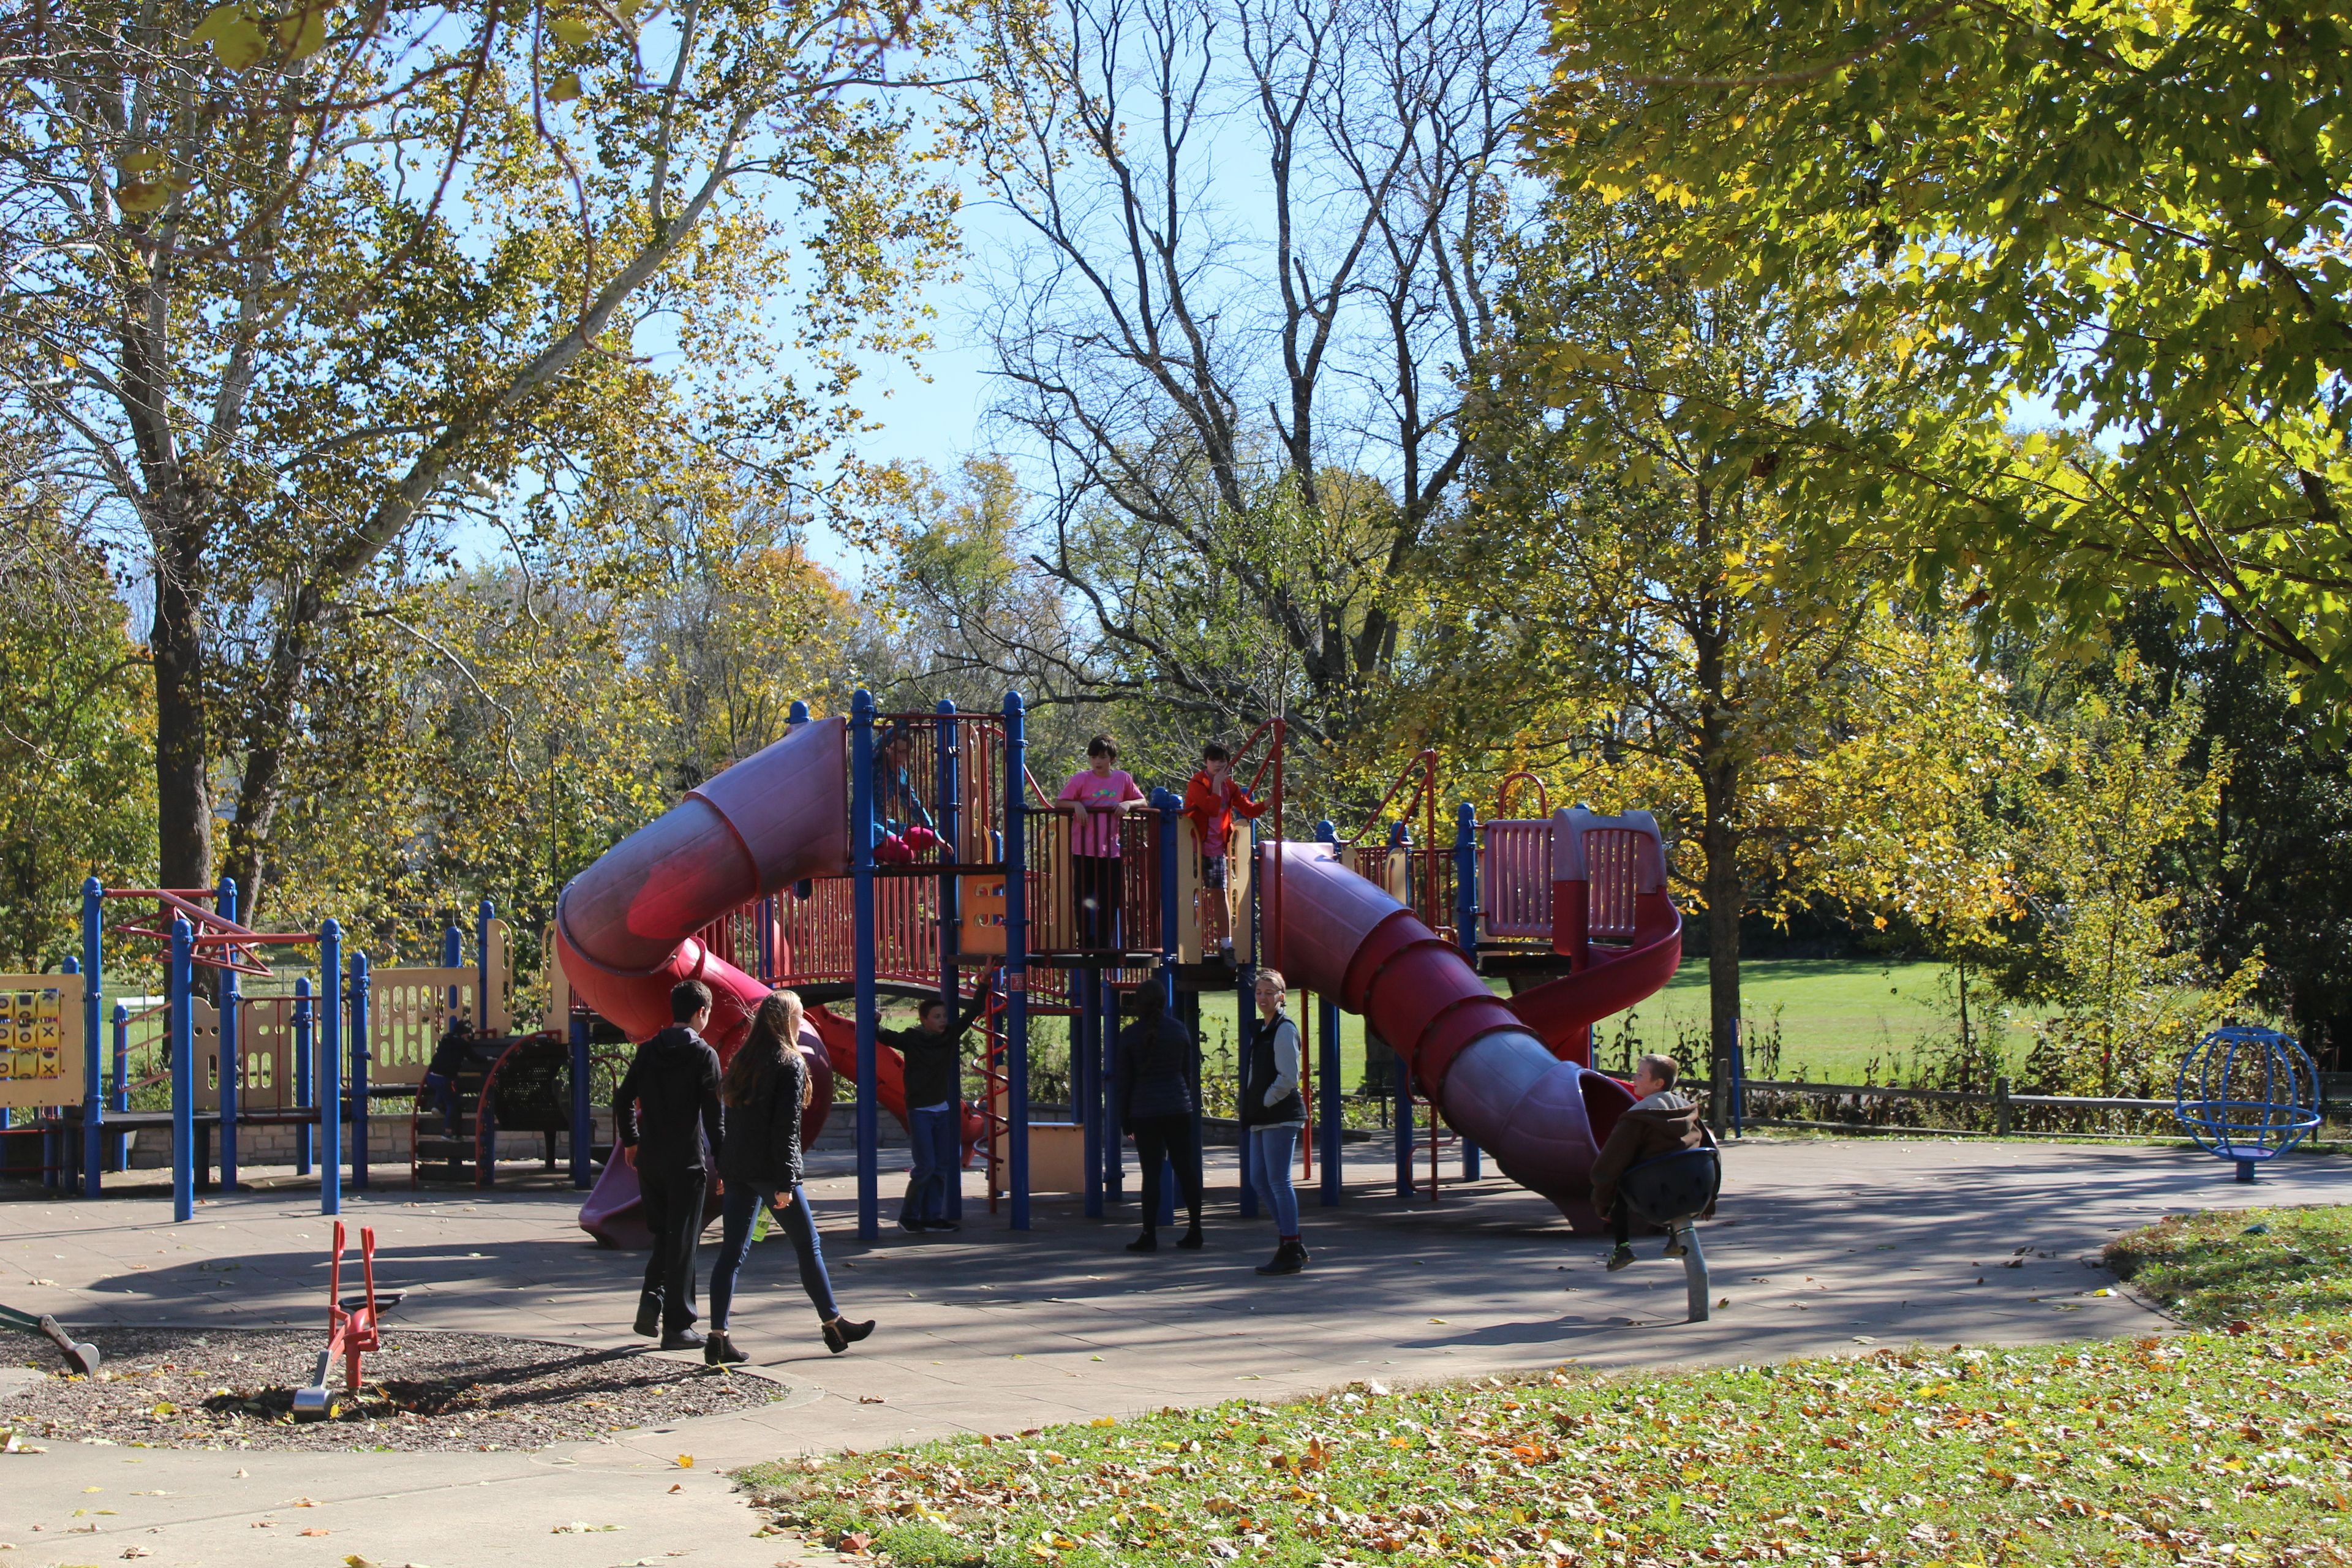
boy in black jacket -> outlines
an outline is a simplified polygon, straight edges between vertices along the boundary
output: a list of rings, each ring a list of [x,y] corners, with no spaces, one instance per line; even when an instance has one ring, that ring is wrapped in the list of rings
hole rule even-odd
[[[878,1032],[878,1039],[900,1051],[904,1067],[903,1089],[914,1165],[899,1218],[900,1229],[913,1233],[959,1230],[961,1226],[947,1216],[949,1183],[959,1180],[961,1153],[961,1044],[964,1034],[985,1003],[985,990],[951,1026],[950,1004],[936,997],[921,1003],[918,1029]]]
[[[623,1159],[636,1170],[645,1216],[655,1238],[634,1330],[647,1338],[659,1333],[664,1350],[700,1348],[705,1340],[696,1330],[694,1254],[703,1226],[709,1179],[709,1158],[721,1145],[720,1065],[713,1048],[699,1033],[710,1017],[712,995],[703,983],[686,979],[670,994],[675,1024],[640,1046],[614,1096],[614,1123]]]

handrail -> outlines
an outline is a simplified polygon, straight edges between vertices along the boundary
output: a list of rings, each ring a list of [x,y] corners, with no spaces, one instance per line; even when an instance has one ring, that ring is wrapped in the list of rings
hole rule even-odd
[[[1509,817],[1508,803],[1513,786],[1523,782],[1534,784],[1538,793],[1538,816],[1548,818],[1550,815],[1548,788],[1540,778],[1532,773],[1522,770],[1505,774],[1497,788],[1496,817],[1502,820]]]
[[[1420,774],[1412,795],[1400,814],[1401,818],[1409,821],[1416,809],[1426,807],[1430,821],[1427,837],[1433,842],[1433,804],[1436,788],[1436,752],[1433,749],[1424,749],[1407,763],[1367,818],[1362,828],[1346,842],[1353,845],[1370,838],[1398,793],[1418,769]]]

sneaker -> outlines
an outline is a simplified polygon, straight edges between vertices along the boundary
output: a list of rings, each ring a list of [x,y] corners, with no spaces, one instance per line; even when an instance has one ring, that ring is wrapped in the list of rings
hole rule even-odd
[[[642,1295],[634,1324],[634,1332],[640,1337],[657,1338],[660,1334],[661,1298],[657,1293],[646,1292]]]
[[[948,1233],[960,1232],[961,1228],[960,1223],[944,1217],[919,1222],[920,1230],[930,1233]]]
[[[870,1335],[876,1325],[874,1321],[853,1322],[845,1319],[837,1319],[823,1325],[824,1337],[830,1352],[836,1354],[843,1353],[850,1344],[861,1341]]]
[[[1620,1271],[1633,1264],[1636,1260],[1633,1248],[1628,1244],[1617,1244],[1607,1260],[1607,1270],[1611,1272]]]
[[[903,1232],[912,1235],[923,1234],[927,1228],[926,1222],[908,1216],[901,1216],[898,1223],[898,1226]]]
[[[706,1348],[708,1342],[702,1333],[689,1328],[667,1332],[661,1338],[660,1348],[665,1351],[698,1350]]]
[[[1146,1230],[1126,1245],[1125,1250],[1133,1253],[1155,1253],[1159,1248],[1156,1234],[1150,1230]]]
[[[734,1346],[729,1334],[724,1331],[715,1331],[707,1336],[703,1348],[705,1363],[714,1365],[728,1365],[738,1364],[750,1361],[748,1353]]]
[[[1203,1246],[1202,1231],[1197,1221],[1190,1225],[1184,1234],[1174,1245],[1180,1248],[1191,1250],[1200,1250]]]

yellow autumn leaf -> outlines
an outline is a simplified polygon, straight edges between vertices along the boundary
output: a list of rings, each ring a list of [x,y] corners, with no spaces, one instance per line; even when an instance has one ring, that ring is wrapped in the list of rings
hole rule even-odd
[[[262,56],[267,45],[258,21],[242,5],[231,4],[214,7],[190,35],[192,42],[209,45],[221,63],[232,70],[243,70]]]

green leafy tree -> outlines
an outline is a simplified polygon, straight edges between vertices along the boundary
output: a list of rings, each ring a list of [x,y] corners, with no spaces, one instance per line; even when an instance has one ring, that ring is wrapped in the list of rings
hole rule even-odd
[[[126,632],[126,613],[100,552],[77,541],[60,516],[54,489],[22,483],[0,507],[0,527],[16,546],[0,568],[6,611],[0,618],[0,969],[37,971],[77,948],[80,883],[92,874],[113,885],[145,884],[153,858],[152,690],[146,658]]]
[[[2158,710],[2096,693],[2084,697],[2063,732],[2052,767],[2026,791],[2028,885],[2039,931],[2034,998],[2055,1009],[2026,1066],[2027,1075],[2047,1092],[2147,1095],[2165,1089],[2183,1053],[2204,1031],[2247,1007],[2262,973],[2259,953],[2216,973],[2200,962],[2179,918],[2183,895],[2165,881],[2162,858],[2214,820],[2227,764],[2199,773],[2183,765],[2200,722],[2193,702]]]
[[[2180,620],[2230,625],[2323,707],[2352,696],[2352,531],[2347,522],[2352,280],[2352,137],[2346,134],[2352,37],[2339,6],[2223,0],[1919,4],[1906,0],[1705,0],[1675,6],[1566,0],[1552,9],[1556,72],[1534,121],[1538,161],[1559,180],[1617,200],[1640,193],[1691,210],[1672,248],[1698,275],[1818,292],[1837,314],[1819,363],[1860,379],[1853,397],[1797,411],[1717,392],[1807,483],[1868,496],[1870,505],[1817,512],[1797,559],[1826,563],[1855,546],[1899,546],[1924,579],[1988,594],[2022,626],[2053,613],[2092,641],[2134,593],[2155,593]],[[1997,428],[2021,397],[2056,413],[2064,427],[2011,440]]]
[[[828,0],[663,5],[536,0],[520,6],[188,5],[50,7],[38,17],[42,47],[17,55],[0,142],[13,171],[0,391],[63,437],[107,523],[139,541],[152,584],[161,873],[171,885],[210,885],[215,821],[227,822],[228,866],[261,908],[282,813],[310,808],[306,787],[346,780],[359,736],[325,728],[371,707],[356,685],[380,659],[352,628],[469,532],[516,537],[604,516],[599,498],[645,486],[674,499],[709,472],[758,476],[776,506],[854,503],[827,455],[864,418],[851,398],[860,352],[900,353],[920,340],[913,287],[950,247],[954,196],[929,167],[947,149],[911,83],[960,12]]]
[[[1654,809],[1674,826],[1685,895],[1704,908],[1713,1047],[1727,1051],[1739,1019],[1740,920],[1757,909],[1785,914],[1821,895],[1853,891],[1919,851],[1890,798],[1963,792],[1994,752],[2000,693],[1971,668],[1965,639],[1890,608],[1897,584],[1885,557],[1853,557],[1837,575],[1787,576],[1773,565],[1826,503],[1820,490],[1786,483],[1774,452],[1722,411],[1736,394],[1794,412],[1842,390],[1816,368],[1804,299],[1731,282],[1705,287],[1653,257],[1622,210],[1572,197],[1554,204],[1546,241],[1518,249],[1508,339],[1489,360],[1493,384],[1481,404],[1476,515],[1460,531],[1454,583],[1438,620],[1456,629],[1444,723],[1458,737],[1486,734],[1507,765],[1529,765],[1532,738],[1573,750],[1554,776],[1598,803]],[[1716,396],[1679,396],[1664,387],[1716,389]],[[1672,214],[1652,210],[1642,221],[1671,226]]]

